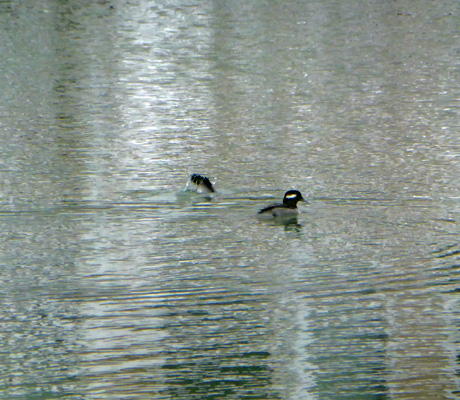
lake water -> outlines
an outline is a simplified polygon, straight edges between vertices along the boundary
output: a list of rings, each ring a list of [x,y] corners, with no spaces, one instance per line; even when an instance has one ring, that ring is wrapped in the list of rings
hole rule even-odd
[[[173,0],[158,2],[136,0],[90,1],[10,1],[0,3],[0,287],[0,398],[9,399],[457,399],[460,395],[460,4],[456,1],[218,1]],[[293,187],[309,198],[295,224],[259,221],[255,216],[259,208],[278,200]],[[214,198],[184,191],[190,173],[208,174],[218,191]]]

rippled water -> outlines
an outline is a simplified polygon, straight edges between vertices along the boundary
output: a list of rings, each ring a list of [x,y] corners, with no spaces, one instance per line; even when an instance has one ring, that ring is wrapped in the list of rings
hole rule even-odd
[[[458,139],[460,84],[459,44],[460,9],[457,2],[366,2],[310,1],[300,2],[146,1],[50,2],[5,1],[0,4],[0,97],[0,284],[0,397],[10,399],[452,399],[460,397],[459,269],[460,147]],[[281,198],[290,187],[300,190],[309,200],[295,224],[260,221],[254,217],[258,209]],[[212,198],[183,191],[191,172],[208,174],[219,192]]]

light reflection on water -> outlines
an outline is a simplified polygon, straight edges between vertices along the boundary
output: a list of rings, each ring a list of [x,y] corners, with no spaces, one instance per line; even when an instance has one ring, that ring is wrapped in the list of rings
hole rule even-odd
[[[396,6],[329,2],[242,4],[171,2],[163,5],[117,2],[24,5],[13,2],[0,6],[4,58],[0,64],[11,80],[2,83],[0,231],[2,273],[0,389],[4,398],[247,398],[294,399],[455,398],[458,394],[458,275],[459,148],[456,142],[458,84],[455,60],[458,13],[453,3],[427,8],[406,1]],[[286,225],[256,220],[257,209],[280,198],[292,186],[309,195],[296,224]],[[215,180],[218,194],[212,199],[182,191],[191,172],[206,173]]]

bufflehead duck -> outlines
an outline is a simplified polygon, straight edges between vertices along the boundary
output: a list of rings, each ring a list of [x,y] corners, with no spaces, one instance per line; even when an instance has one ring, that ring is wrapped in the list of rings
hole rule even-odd
[[[295,190],[290,190],[285,193],[282,204],[274,204],[266,207],[262,209],[257,213],[260,215],[271,215],[274,217],[295,217],[299,212],[297,205],[298,201],[302,201],[306,202],[302,195],[299,191]]]
[[[191,182],[197,186],[197,187],[205,192],[210,193],[215,193],[215,190],[211,182],[208,177],[202,175],[196,174],[191,174],[190,179]]]

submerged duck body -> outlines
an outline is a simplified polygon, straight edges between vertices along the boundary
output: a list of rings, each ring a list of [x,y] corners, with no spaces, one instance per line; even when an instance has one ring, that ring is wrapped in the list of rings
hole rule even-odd
[[[285,193],[282,203],[277,204],[273,204],[262,209],[257,213],[262,216],[285,217],[296,217],[299,211],[296,204],[300,201],[305,201],[301,193],[297,190],[290,190]]]
[[[215,190],[211,182],[208,177],[198,174],[191,174],[190,177],[190,182],[191,182],[197,186],[197,187],[205,192],[210,193],[215,193]]]

